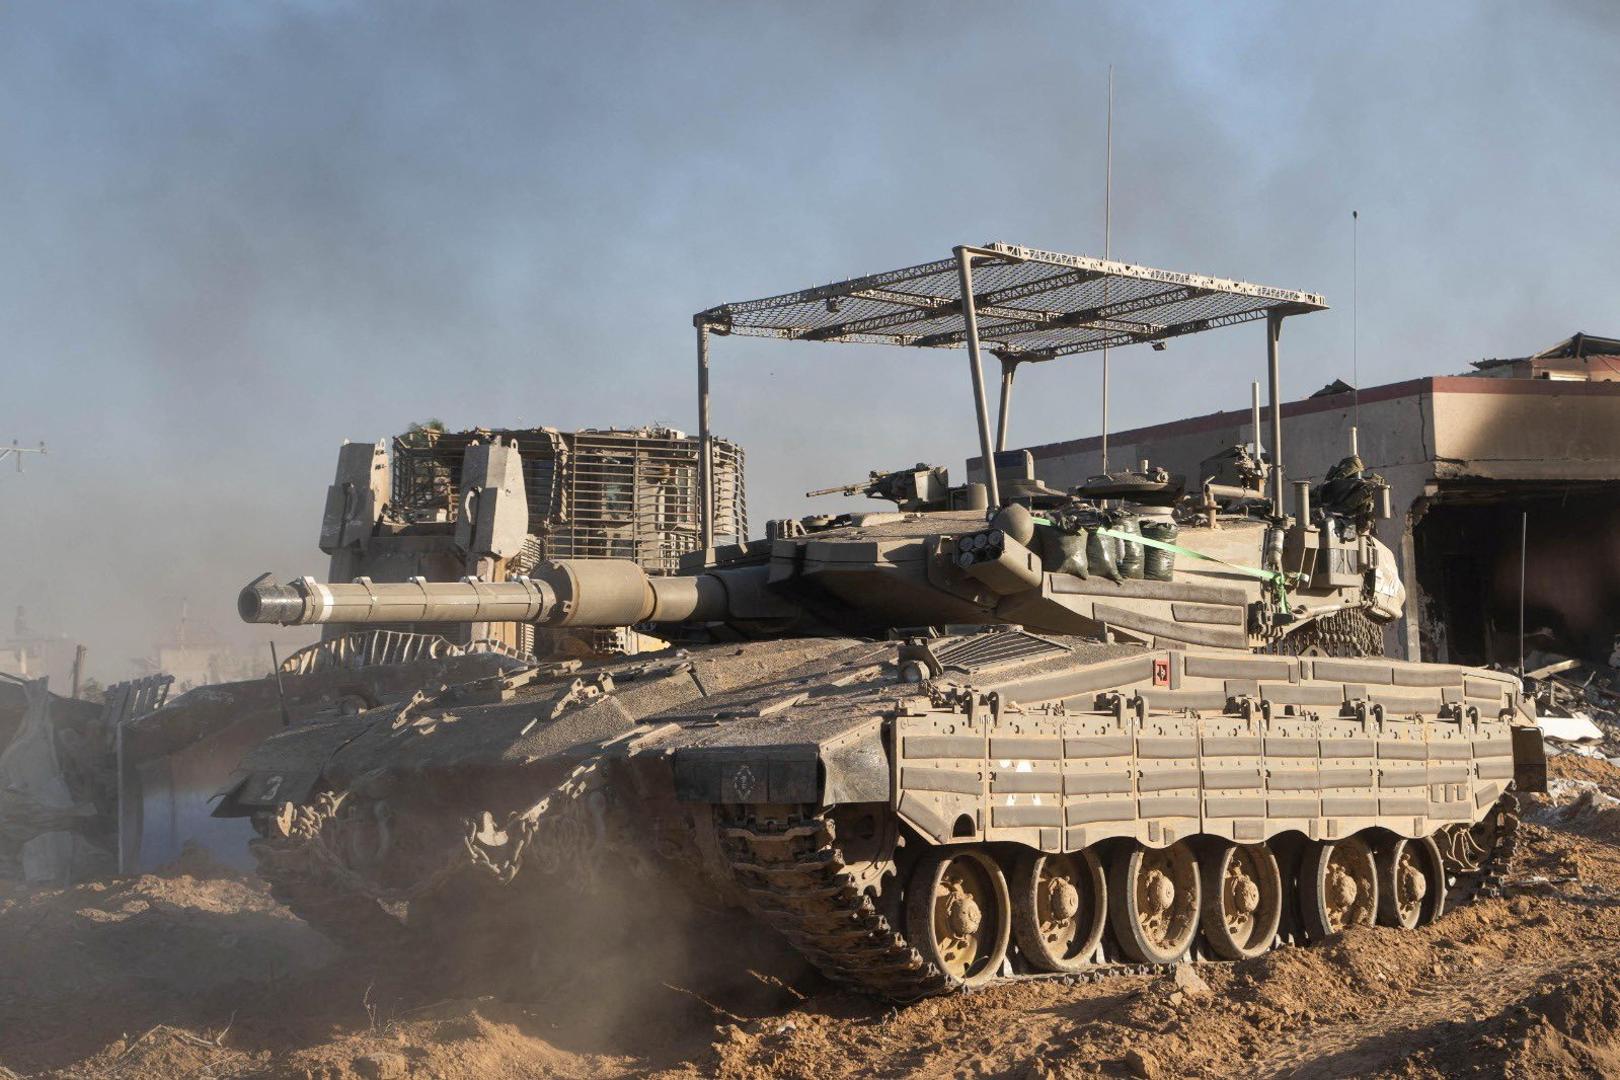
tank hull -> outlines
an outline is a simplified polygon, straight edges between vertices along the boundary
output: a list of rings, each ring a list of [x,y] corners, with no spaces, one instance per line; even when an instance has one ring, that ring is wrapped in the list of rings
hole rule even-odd
[[[541,668],[276,736],[250,752],[226,789],[218,813],[253,818],[256,856],[278,894],[322,929],[365,949],[482,926],[498,941],[525,934],[502,898],[663,880],[706,905],[740,907],[779,932],[831,977],[884,997],[909,998],[1000,978],[1251,954],[1282,940],[1309,940],[1363,921],[1425,922],[1499,882],[1514,843],[1513,791],[1536,787],[1544,774],[1538,732],[1521,717],[1518,683],[1504,674],[1433,665],[1103,644],[1002,628],[956,637],[879,642],[840,637],[708,646],[639,663]],[[528,902],[526,918],[544,923],[544,902]]]

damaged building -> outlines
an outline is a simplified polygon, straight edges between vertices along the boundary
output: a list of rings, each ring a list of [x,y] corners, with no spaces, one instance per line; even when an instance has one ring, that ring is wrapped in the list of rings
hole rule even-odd
[[[1464,664],[1517,663],[1519,652],[1520,555],[1523,549],[1526,649],[1609,663],[1620,630],[1620,340],[1578,334],[1534,356],[1479,361],[1467,375],[1425,377],[1363,389],[1358,396],[1342,382],[1282,407],[1287,480],[1321,482],[1328,470],[1350,452],[1353,425],[1358,427],[1359,457],[1390,483],[1394,515],[1379,524],[1379,537],[1398,554],[1408,590],[1405,618],[1391,626],[1393,656]],[[1190,491],[1204,480],[1208,463],[1228,448],[1254,441],[1252,411],[1243,408],[1110,434],[1109,463],[1115,469],[1146,459],[1186,478]],[[1102,471],[1102,439],[1097,436],[1026,447],[1040,480],[1054,487],[1071,487]]]

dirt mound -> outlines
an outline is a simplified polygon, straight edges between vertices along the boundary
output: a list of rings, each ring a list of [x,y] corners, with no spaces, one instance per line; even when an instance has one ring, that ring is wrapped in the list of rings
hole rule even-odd
[[[562,977],[539,984],[521,1002],[479,995],[425,956],[400,956],[370,965],[342,959],[248,878],[180,872],[62,890],[0,886],[0,1067],[28,1077],[201,1077],[416,1078],[641,1076],[827,1080],[876,1074],[1047,1078],[1093,1076],[1252,1078],[1291,1076],[1620,1076],[1620,943],[1611,932],[1620,895],[1620,847],[1580,804],[1578,796],[1546,807],[1569,814],[1526,827],[1520,862],[1521,896],[1479,903],[1420,931],[1357,930],[1313,948],[1284,948],[1246,964],[1205,966],[1180,978],[1128,977],[1095,984],[1026,983],[891,1008],[782,970],[763,949],[738,968],[734,923],[682,938],[660,917],[645,916],[631,927],[650,947],[621,957],[568,956]],[[1596,786],[1614,779],[1582,775],[1563,778]]]
[[[877,1013],[837,998],[813,1002],[758,1029],[733,1031],[715,1050],[715,1073],[732,1078],[809,1078],[907,1074],[1052,1077],[1109,1076],[1206,1077],[1501,1075],[1501,1070],[1474,1071],[1471,1057],[1452,1057],[1436,1048],[1484,1046],[1491,1026],[1523,1014],[1546,1019],[1571,1061],[1593,1062],[1601,1075],[1609,1048],[1600,1037],[1613,998],[1569,990],[1569,1005],[1539,989],[1547,977],[1585,988],[1581,973],[1602,970],[1596,963],[1565,972],[1592,948],[1599,925],[1560,899],[1493,901],[1412,935],[1383,929],[1353,931],[1318,948],[1285,948],[1256,961],[1200,971],[1208,992],[1188,991],[1169,977],[1121,979],[1093,986],[1030,984],[922,1003],[899,1013]],[[1499,1049],[1496,1059],[1504,1070],[1510,1063]]]
[[[717,1026],[780,1011],[804,997],[779,979],[733,969],[705,984],[672,980],[703,968],[666,940],[636,969],[634,956],[583,964],[567,979],[538,987],[522,1002],[460,996],[469,986],[433,957],[401,956],[366,965],[343,957],[248,878],[175,873],[56,890],[0,884],[0,1075],[155,1078],[177,1076],[350,1078],[405,1077],[641,1076],[707,1054]]]
[[[1551,989],[1525,1003],[1503,1026],[1507,1030],[1478,1049],[1503,1051],[1505,1070],[1528,1074],[1573,1076],[1620,1075],[1620,981],[1614,972],[1587,965],[1563,979]]]
[[[197,1028],[228,1023],[231,1008],[223,1004],[248,988],[283,983],[331,958],[326,944],[256,887],[240,881],[152,877],[117,882],[88,884],[65,890],[0,886],[0,1062],[17,1071],[48,1069],[73,1062],[112,1042],[164,1022]]]
[[[1585,964],[1547,978],[1536,992],[1475,1029],[1463,1031],[1419,1052],[1410,1066],[1418,1074],[1452,1075],[1458,1062],[1467,1062],[1475,1074],[1514,1077],[1620,1077],[1620,976],[1598,964]]]

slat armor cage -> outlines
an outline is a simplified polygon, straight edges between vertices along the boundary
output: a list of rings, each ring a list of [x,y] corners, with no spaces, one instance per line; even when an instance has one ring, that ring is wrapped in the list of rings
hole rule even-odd
[[[428,428],[394,438],[392,513],[408,521],[453,520],[460,502],[462,460],[468,444],[496,439],[516,443],[522,460],[530,521],[528,530],[539,544],[534,559],[617,558],[633,560],[650,573],[674,573],[682,555],[700,548],[699,462],[700,440],[672,428],[651,427],[564,432],[553,429],[477,429],[451,433]],[[739,543],[747,538],[743,449],[730,440],[713,439],[716,543]]]

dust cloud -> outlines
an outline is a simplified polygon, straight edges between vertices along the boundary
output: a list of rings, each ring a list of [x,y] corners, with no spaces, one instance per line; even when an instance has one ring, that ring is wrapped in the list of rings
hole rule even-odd
[[[1613,291],[1587,258],[1617,226],[1607,181],[1620,148],[1582,133],[1607,129],[1605,86],[1617,65],[1615,13],[1600,3],[1525,10],[1366,5],[1339,14],[1283,5],[1134,9],[1037,3],[1006,12],[964,2],[901,7],[625,3],[540,5],[126,3],[98,10],[38,1],[0,10],[0,327],[0,440],[47,441],[50,455],[0,479],[0,621],[24,605],[34,630],[88,643],[90,675],[123,678],[182,617],[264,657],[267,633],[237,626],[231,597],[256,572],[317,573],[316,520],[339,441],[382,438],[427,415],[454,425],[695,425],[690,314],[704,307],[943,256],[952,244],[997,238],[1095,254],[1101,250],[1103,98],[1107,64],[1117,65],[1113,254],[1135,261],[1320,290],[1337,308],[1289,327],[1287,389],[1303,393],[1348,372],[1348,209],[1362,211],[1362,381],[1457,369],[1480,355],[1530,351],[1585,325]],[[960,469],[974,443],[961,354],[726,340],[715,344],[716,428],[747,448],[755,522],[812,511],[800,492],[925,459]],[[1245,404],[1261,338],[1239,328],[1154,355],[1150,380],[1123,368],[1112,408],[1118,426]],[[1095,364],[1084,358],[1021,379],[1013,441],[1087,435],[1098,423]]]

